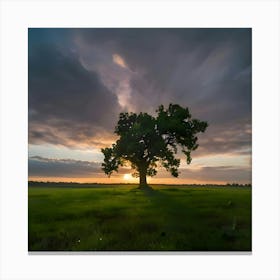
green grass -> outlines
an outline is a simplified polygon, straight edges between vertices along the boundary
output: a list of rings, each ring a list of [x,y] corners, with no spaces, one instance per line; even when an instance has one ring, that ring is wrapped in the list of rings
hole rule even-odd
[[[33,186],[28,188],[28,205],[29,209],[28,236],[29,251],[137,251],[141,250],[156,251],[251,251],[251,188],[243,187],[194,187],[172,186],[153,186],[154,191],[136,190],[136,186],[130,185],[115,185],[103,187],[96,186],[91,188],[77,187],[68,188]]]

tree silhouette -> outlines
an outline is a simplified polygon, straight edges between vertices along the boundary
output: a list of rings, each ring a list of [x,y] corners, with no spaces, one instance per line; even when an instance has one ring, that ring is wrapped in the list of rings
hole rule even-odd
[[[146,113],[120,113],[119,119],[114,132],[120,137],[110,148],[100,149],[104,155],[104,161],[102,164],[102,169],[109,177],[113,171],[118,171],[119,166],[123,166],[129,163],[135,172],[132,175],[140,178],[140,187],[143,188],[147,187],[146,176],[153,176],[157,174],[156,168],[160,165],[168,171],[176,178],[179,174],[178,170],[180,163],[180,159],[175,158],[179,146],[186,157],[187,163],[191,164],[191,152],[198,147],[196,134],[200,132],[205,132],[208,125],[207,122],[201,121],[197,119],[193,119],[188,108],[184,108],[177,104],[171,104],[165,109],[163,105],[159,106],[156,118]]]

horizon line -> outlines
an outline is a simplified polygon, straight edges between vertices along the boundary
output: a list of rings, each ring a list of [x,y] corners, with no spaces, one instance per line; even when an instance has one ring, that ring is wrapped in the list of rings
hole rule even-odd
[[[30,183],[53,184],[70,184],[89,185],[139,185],[139,183],[125,183],[121,182],[117,183],[118,182],[112,183],[108,183],[88,182],[75,182],[55,181],[40,181],[28,180],[28,184]],[[170,184],[166,183],[157,183],[147,184],[150,185],[176,185],[180,186],[185,185],[211,185],[225,186],[229,185],[250,186],[253,184],[249,183],[241,183],[234,182],[230,183],[225,183],[221,184],[217,183],[186,183],[178,184],[174,183]]]

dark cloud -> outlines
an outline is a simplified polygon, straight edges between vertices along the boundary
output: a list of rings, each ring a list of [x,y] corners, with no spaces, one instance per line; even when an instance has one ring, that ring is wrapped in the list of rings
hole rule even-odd
[[[243,168],[245,167],[240,168],[235,166],[213,166],[209,167],[202,167],[198,169],[192,169],[188,168],[180,169],[179,179],[185,179],[194,181],[209,182],[219,182],[223,183],[225,182],[230,183],[234,182],[239,183],[251,183],[252,179],[251,178],[251,168]],[[161,171],[157,177],[166,178],[170,178],[170,174]]]
[[[38,156],[34,156],[29,158],[29,176],[48,177],[76,177],[74,176],[81,177],[87,177],[95,175],[102,172],[101,169],[100,163],[85,161],[80,161],[69,159],[51,159]]]
[[[153,112],[159,104],[179,103],[184,106],[188,106],[195,117],[208,121],[210,125],[206,134],[202,136],[203,153],[221,153],[251,149],[251,29],[154,29],[118,29],[76,30],[75,34],[84,45],[106,46],[108,52],[116,52],[122,56],[133,73],[130,77],[132,107],[137,111],[146,111]],[[214,140],[219,138],[219,142]]]
[[[252,144],[252,140],[251,121],[248,119],[240,119],[235,122],[229,122],[225,125],[222,123],[215,125],[215,123],[210,123],[206,133],[200,135],[199,140],[199,148],[193,153],[193,157],[208,154],[227,154],[225,153],[234,154],[242,154],[251,155]]]
[[[242,153],[246,151],[250,153],[251,143],[251,29],[242,28],[234,29],[151,29],[30,29],[29,34],[29,126],[30,142],[37,143],[43,142],[67,145],[78,145],[86,142],[92,145],[97,141],[93,139],[97,134],[102,135],[106,132],[112,132],[120,111],[127,110],[154,112],[160,104],[178,103],[189,107],[194,117],[209,121],[210,126],[206,134],[201,135],[200,148],[196,153]],[[122,67],[113,62],[112,56],[116,54],[124,60],[126,67]]]
[[[245,183],[250,183],[251,181],[251,168],[242,168],[227,166],[219,166],[217,167],[204,167],[199,170],[195,171],[191,170],[185,170],[182,174],[182,178],[189,178],[204,181],[217,181]]]
[[[113,129],[113,122],[112,121],[119,112],[119,108],[116,96],[110,92],[100,80],[97,73],[85,69],[80,62],[77,54],[69,49],[67,45],[62,47],[47,37],[43,41],[35,36],[38,32],[37,29],[34,35],[31,30],[29,33],[29,139],[30,143],[46,142],[48,143],[68,145],[73,142],[81,142],[92,139],[97,134],[107,129]]]
[[[74,178],[72,177],[81,178],[95,178],[102,177],[102,178],[106,177],[101,169],[101,163],[97,162],[89,161],[85,161],[69,159],[57,159],[47,158],[39,156],[31,156],[28,161],[28,171],[30,177],[57,177]],[[118,173],[120,174],[124,174],[128,171],[124,168],[121,168]]]

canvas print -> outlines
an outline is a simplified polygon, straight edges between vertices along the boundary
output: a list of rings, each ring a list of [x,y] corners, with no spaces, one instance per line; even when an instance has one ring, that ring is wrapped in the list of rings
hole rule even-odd
[[[115,251],[152,252],[238,252],[250,252],[252,241],[251,212],[252,188],[251,184],[252,118],[252,32],[250,28],[29,28],[28,34],[28,252],[111,252]]]

